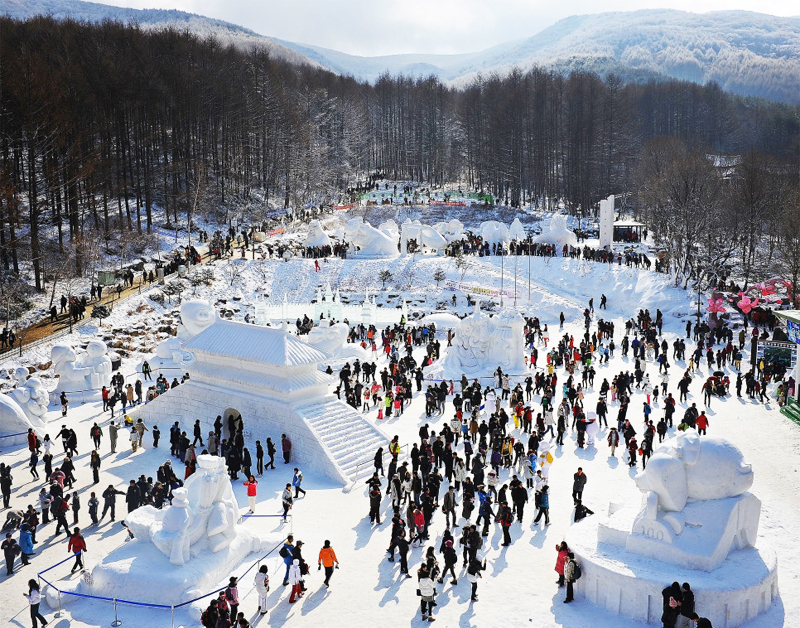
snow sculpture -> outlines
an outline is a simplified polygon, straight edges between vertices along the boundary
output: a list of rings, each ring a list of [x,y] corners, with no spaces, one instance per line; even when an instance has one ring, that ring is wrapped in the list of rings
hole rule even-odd
[[[524,320],[518,313],[511,310],[505,310],[491,318],[480,310],[480,303],[477,302],[473,313],[460,322],[456,330],[454,344],[445,358],[445,366],[448,373],[473,372],[502,366],[504,371],[514,374],[524,372],[525,368],[524,355]]]
[[[214,307],[209,301],[199,300],[182,301],[180,308],[181,320],[182,325],[178,326],[178,337],[184,341],[197,335],[213,323],[216,318]]]
[[[44,422],[38,419],[32,419],[26,415],[22,407],[10,395],[2,394],[0,397],[0,435],[5,436],[3,443],[7,445],[15,445],[27,443],[27,430],[32,427],[38,434],[40,428],[44,428]],[[18,436],[9,436],[15,434]]]
[[[323,231],[320,221],[315,219],[310,222],[308,226],[308,233],[303,243],[304,248],[316,247],[331,246],[331,241],[328,235]]]
[[[70,392],[99,392],[101,388],[109,382],[112,368],[106,345],[102,340],[91,340],[84,351],[79,356],[70,345],[54,345],[51,350],[52,368],[59,380],[55,393],[63,391]]]
[[[380,224],[378,228],[381,231],[393,237],[398,238],[400,231],[395,220],[389,219]]]
[[[84,353],[78,359],[78,364],[91,370],[89,377],[90,387],[92,389],[99,390],[110,381],[110,377],[112,370],[112,365],[105,342],[96,339],[89,342]]]
[[[615,202],[614,195],[610,195],[608,198],[600,201],[599,216],[599,223],[600,228],[599,232],[599,242],[600,248],[611,248],[613,244],[613,229]]]
[[[525,322],[523,318],[518,312],[511,310],[503,310],[493,318],[495,329],[491,338],[492,353],[491,351],[492,364],[501,365],[505,372],[513,374],[525,373],[526,365],[524,357],[524,334]]]
[[[398,255],[397,244],[395,238],[381,230],[375,228],[359,219],[349,220],[346,230],[346,236],[359,250],[359,254],[364,256],[385,257],[394,257]]]
[[[645,493],[645,507],[634,521],[632,530],[626,541],[626,550],[690,568],[712,571],[722,565],[730,550],[755,546],[760,514],[760,501],[748,492],[754,477],[751,465],[745,463],[741,451],[728,441],[717,436],[703,437],[692,431],[682,433],[660,445],[649,461],[646,469],[635,476],[636,485]]]
[[[88,378],[91,374],[91,369],[79,365],[76,352],[71,346],[63,344],[57,344],[52,347],[51,352],[52,367],[55,375],[59,380],[58,382],[57,391],[65,390],[69,391],[74,390],[86,390],[89,386]]]
[[[523,241],[527,238],[527,234],[519,218],[517,216],[512,223],[509,229],[509,234],[512,240]]]
[[[307,336],[301,337],[305,342],[335,358],[358,358],[362,360],[369,359],[369,353],[358,344],[347,342],[349,331],[348,325],[344,323],[333,323],[327,319],[322,319],[317,326],[313,327]]]
[[[464,238],[464,225],[460,220],[453,218],[448,223],[443,222],[437,223],[433,226],[447,241],[449,243],[460,240]]]
[[[408,253],[408,244],[411,239],[415,240],[420,250],[427,249],[435,250],[441,253],[447,244],[447,240],[437,231],[433,227],[421,224],[418,220],[415,221],[407,220],[402,224],[401,245],[401,252]]]
[[[560,214],[554,214],[551,219],[549,231],[542,233],[533,240],[537,243],[550,244],[555,246],[559,255],[565,245],[573,246],[577,246],[577,238],[574,233],[567,228],[567,216]]]
[[[39,377],[28,377],[29,373],[26,367],[18,367],[13,373],[13,377],[16,381],[16,387],[8,393],[20,407],[33,424],[46,424],[46,417],[49,401],[49,394],[43,383]]]
[[[216,553],[228,547],[241,531],[237,523],[239,515],[239,507],[226,470],[224,458],[208,455],[199,455],[197,459],[198,467],[196,472],[190,476],[183,488],[173,491],[173,504],[167,508],[159,510],[152,506],[138,508],[126,517],[126,522],[137,540],[151,542],[176,565],[182,565],[202,552]]]
[[[503,243],[504,245],[510,241],[510,237],[508,228],[505,224],[495,221],[487,221],[482,223],[479,232],[484,242],[488,242],[490,245]]]
[[[306,338],[307,343],[335,357],[346,341],[349,331],[348,325],[344,323],[333,323],[329,320],[323,319],[318,326],[313,327]]]

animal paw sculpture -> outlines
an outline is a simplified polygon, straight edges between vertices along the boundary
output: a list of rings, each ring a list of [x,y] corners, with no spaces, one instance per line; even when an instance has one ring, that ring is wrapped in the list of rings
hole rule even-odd
[[[760,514],[760,501],[748,491],[754,481],[752,467],[745,463],[741,451],[730,442],[720,437],[701,437],[694,431],[683,433],[663,443],[650,458],[646,468],[635,477],[636,484],[645,494],[645,507],[636,518],[625,545],[627,550],[691,568],[712,571],[720,566],[731,550],[755,546]]]

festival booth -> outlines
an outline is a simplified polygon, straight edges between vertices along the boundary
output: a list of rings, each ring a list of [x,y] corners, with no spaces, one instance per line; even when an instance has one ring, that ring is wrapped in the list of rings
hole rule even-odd
[[[792,372],[792,379],[795,385],[788,390],[786,397],[786,403],[781,409],[782,414],[794,421],[800,424],[800,404],[798,400],[797,380],[800,375],[798,364],[800,362],[797,358],[798,346],[800,343],[800,310],[786,310],[773,312],[779,319],[784,322],[786,329],[787,342],[781,344],[786,345],[785,352],[792,361],[794,365]]]
[[[646,228],[644,224],[634,220],[618,220],[613,223],[613,240],[616,242],[623,242],[638,243],[642,241],[644,232]]]

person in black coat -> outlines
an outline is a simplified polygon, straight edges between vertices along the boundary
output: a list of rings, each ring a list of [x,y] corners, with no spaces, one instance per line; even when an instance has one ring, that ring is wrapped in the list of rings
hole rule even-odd
[[[689,621],[695,613],[695,603],[694,594],[688,582],[684,582],[682,586],[682,597],[680,611],[680,615],[683,621],[684,625],[690,625]]]
[[[663,608],[661,620],[664,628],[675,628],[679,616],[681,612],[682,591],[678,582],[673,582],[671,585],[662,590]]]
[[[130,480],[126,495],[127,512],[129,513],[138,508],[141,502],[141,491],[134,480]]]

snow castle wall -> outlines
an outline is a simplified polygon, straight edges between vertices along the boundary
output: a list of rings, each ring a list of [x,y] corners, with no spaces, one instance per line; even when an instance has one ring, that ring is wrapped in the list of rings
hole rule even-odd
[[[168,434],[168,429],[177,419],[186,430],[199,418],[204,434],[214,430],[213,424],[217,415],[223,415],[226,409],[235,408],[242,416],[246,434],[245,443],[255,457],[255,440],[261,440],[263,446],[270,436],[278,449],[276,459],[281,460],[280,441],[281,434],[287,434],[292,443],[291,461],[307,471],[323,475],[337,482],[347,483],[348,479],[343,475],[318,439],[309,428],[302,415],[302,410],[278,399],[266,397],[257,391],[190,380],[129,413],[134,419],[141,418],[150,426],[157,423],[164,434]]]

